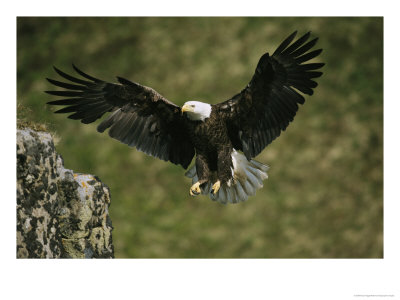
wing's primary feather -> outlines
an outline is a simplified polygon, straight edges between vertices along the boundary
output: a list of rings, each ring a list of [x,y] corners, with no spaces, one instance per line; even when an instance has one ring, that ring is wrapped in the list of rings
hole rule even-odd
[[[313,79],[320,77],[323,73],[317,70],[324,66],[324,63],[304,63],[320,55],[322,48],[308,52],[318,41],[317,37],[308,42],[310,31],[293,42],[297,32],[294,32],[279,45],[271,57],[267,52],[260,58],[253,76],[249,84],[240,93],[225,101],[214,106],[218,110],[227,124],[229,136],[235,148],[243,151],[248,160],[255,157],[285,129],[293,119],[298,109],[298,104],[303,104],[306,100],[298,91],[311,96],[317,84]]]
[[[80,79],[65,73],[54,67],[55,71],[62,77],[73,83],[62,82],[57,80],[47,79],[52,84],[67,90],[61,91],[45,91],[49,94],[69,98],[47,102],[51,105],[61,105],[66,106],[55,113],[71,113],[68,118],[79,120],[86,124],[94,122],[110,111],[112,113],[98,125],[97,130],[103,132],[109,128],[109,135],[118,140],[150,155],[175,164],[181,164],[186,170],[194,155],[194,148],[188,137],[185,124],[185,120],[181,115],[179,107],[166,99],[154,90],[123,78],[117,77],[119,84],[108,83],[85,73],[73,65],[74,70],[85,79]]]

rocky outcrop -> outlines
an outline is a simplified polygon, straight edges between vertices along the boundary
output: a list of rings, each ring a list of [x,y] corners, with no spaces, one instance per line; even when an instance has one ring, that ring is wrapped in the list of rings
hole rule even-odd
[[[55,152],[53,140],[50,134],[46,132],[39,132],[28,129],[17,130],[17,258],[110,258],[114,257],[111,232],[112,226],[108,211],[110,203],[110,193],[108,187],[101,182],[96,176],[76,173],[64,168],[62,157]]]

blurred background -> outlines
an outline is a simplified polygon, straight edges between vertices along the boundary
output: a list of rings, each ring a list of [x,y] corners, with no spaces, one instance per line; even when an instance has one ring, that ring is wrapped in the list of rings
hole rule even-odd
[[[64,157],[65,167],[77,172],[95,174],[111,189],[112,202],[110,212],[113,224],[113,239],[116,258],[383,258],[383,18],[170,18],[18,18],[17,22],[17,116],[20,122],[44,124],[57,138],[56,150]],[[326,63],[314,95],[306,98],[294,121],[282,135],[266,148],[256,159],[270,166],[269,176],[262,189],[245,203],[223,206],[204,196],[193,198],[189,196],[190,181],[181,167],[148,156],[95,131],[97,124],[85,125],[61,115],[55,115],[45,103],[55,98],[42,92],[54,88],[44,78],[60,79],[52,69],[53,65],[72,74],[72,62],[89,74],[107,81],[116,82],[115,76],[121,76],[153,88],[170,100],[180,105],[189,99],[217,103],[233,96],[249,82],[260,56],[266,52],[272,53],[281,41],[295,30],[301,35],[310,30],[320,39],[317,45],[325,50],[316,60]]]

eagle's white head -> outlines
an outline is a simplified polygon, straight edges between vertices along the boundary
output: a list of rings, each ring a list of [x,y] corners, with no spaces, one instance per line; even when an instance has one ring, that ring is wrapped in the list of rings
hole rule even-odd
[[[184,112],[190,120],[197,121],[204,121],[205,119],[210,117],[211,111],[211,106],[210,104],[197,101],[187,101],[183,106],[181,110],[183,115]]]

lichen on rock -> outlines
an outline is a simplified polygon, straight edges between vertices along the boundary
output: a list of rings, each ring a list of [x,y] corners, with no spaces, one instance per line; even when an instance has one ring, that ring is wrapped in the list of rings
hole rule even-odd
[[[109,258],[114,257],[114,252],[111,233],[112,227],[108,211],[110,203],[110,193],[108,187],[94,175],[80,174],[64,168],[61,156],[55,152],[53,140],[50,134],[46,132],[39,132],[26,128],[17,131],[17,258]]]

